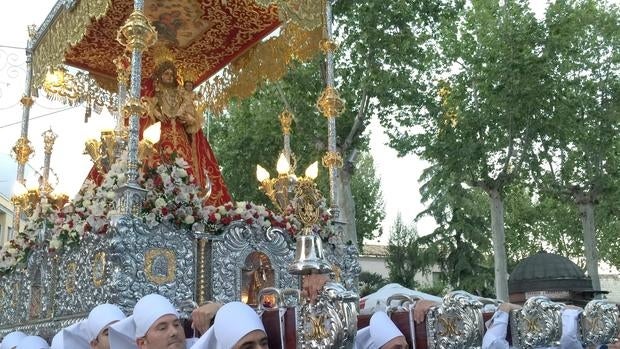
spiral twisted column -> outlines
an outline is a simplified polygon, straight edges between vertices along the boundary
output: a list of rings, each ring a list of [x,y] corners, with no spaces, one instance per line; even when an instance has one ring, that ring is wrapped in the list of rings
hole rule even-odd
[[[26,51],[26,77],[24,94],[20,101],[23,107],[22,112],[21,134],[15,145],[12,149],[13,155],[17,162],[17,170],[16,181],[24,185],[25,165],[34,152],[28,137],[29,116],[31,108],[34,102],[32,94],[32,79],[33,75],[32,58],[33,53],[32,40],[34,33],[31,32],[30,38],[28,41]],[[20,223],[21,207],[15,204],[13,216],[13,228],[14,234],[20,231]]]
[[[130,81],[129,97],[123,107],[123,114],[129,117],[127,184],[118,190],[116,209],[117,213],[123,215],[130,215],[138,212],[144,199],[146,192],[138,183],[138,149],[139,127],[139,118],[145,110],[140,101],[140,96],[142,65],[142,53],[156,42],[157,34],[155,29],[144,14],[144,0],[134,0],[134,12],[129,16],[126,22],[119,30],[117,34],[117,41],[126,47],[131,54]]]
[[[325,37],[320,46],[326,57],[326,86],[317,102],[317,107],[327,119],[328,123],[328,149],[322,160],[323,165],[328,168],[329,172],[330,194],[330,201],[333,218],[337,220],[339,215],[339,211],[338,202],[340,195],[337,184],[339,175],[339,171],[343,164],[342,156],[337,149],[336,136],[336,118],[344,112],[345,105],[334,85],[334,53],[337,47],[333,39],[332,16],[333,18],[331,0],[325,0]]]

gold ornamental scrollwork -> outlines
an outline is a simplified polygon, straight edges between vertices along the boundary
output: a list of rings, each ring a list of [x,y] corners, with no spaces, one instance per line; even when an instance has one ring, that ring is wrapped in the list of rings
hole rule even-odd
[[[117,33],[117,41],[131,51],[136,50],[143,51],[154,44],[157,40],[157,32],[148,19],[142,11],[134,11],[128,18],[125,24],[121,27]]]
[[[146,108],[144,106],[143,102],[139,99],[133,97],[128,99],[124,106],[122,111],[124,117],[128,117],[132,115],[137,115],[141,116],[142,115],[146,112]]]
[[[287,109],[286,108],[279,116],[279,120],[281,125],[282,131],[284,135],[290,135],[293,118],[293,114]]]
[[[259,85],[265,81],[279,81],[287,71],[289,65],[296,61],[302,62],[307,61],[316,55],[320,50],[319,44],[323,35],[321,28],[306,30],[293,23],[287,23],[282,29],[280,35],[258,44],[238,58],[224,70],[221,75],[209,81],[199,90],[204,99],[206,107],[209,111],[217,115],[221,114],[229,104],[231,99],[236,98],[244,99],[252,95]]]
[[[327,118],[336,117],[343,113],[345,109],[345,102],[340,96],[337,90],[332,86],[327,86],[324,90],[319,98],[317,102],[317,107],[322,114]]]
[[[54,22],[47,31],[36,44],[33,56],[33,76],[34,86],[41,86],[47,71],[47,66],[60,66],[64,61],[64,55],[67,50],[79,42],[83,37],[92,21],[99,19],[107,12],[111,4],[111,0],[91,0],[87,1],[78,1],[75,7],[69,11],[64,9],[59,13]]]
[[[320,45],[321,51],[325,54],[329,53],[330,52],[335,52],[338,48],[338,44],[333,40],[327,39],[323,39],[325,40],[321,40]]]
[[[335,167],[336,168],[341,168],[343,165],[343,160],[339,152],[328,151],[322,158],[322,163],[324,167],[329,168]]]
[[[66,269],[65,288],[66,293],[71,294],[75,292],[76,291],[77,277],[77,264],[74,262],[72,262],[67,265]]]
[[[17,307],[20,301],[20,285],[19,283],[15,283],[12,287],[12,296],[11,303],[13,308]]]
[[[102,287],[105,283],[106,279],[106,253],[103,251],[99,251],[94,257],[92,263],[92,279],[94,286],[98,288]]]
[[[12,149],[16,160],[20,165],[24,165],[28,161],[30,157],[34,152],[33,148],[29,140],[24,137],[20,137],[16,143],[16,144]]]
[[[174,252],[168,249],[155,248],[148,250],[145,254],[145,259],[144,270],[147,280],[156,284],[161,285],[173,282],[176,275],[176,256]]]
[[[303,28],[309,30],[316,28],[322,25],[324,5],[324,1],[310,0],[255,0],[258,4],[264,7],[268,6],[272,4],[276,4],[278,8],[278,12],[281,22],[291,21]]]
[[[125,55],[121,55],[113,60],[116,67],[117,79],[118,83],[126,85],[129,83],[130,71],[130,61],[129,57]]]
[[[52,150],[53,150],[53,146],[58,135],[53,132],[50,127],[50,129],[46,131],[42,133],[42,135],[44,139],[44,153],[47,154],[51,154]]]
[[[30,96],[23,96],[20,100],[20,102],[24,107],[29,108],[34,104],[34,99]]]
[[[310,316],[308,319],[310,323],[310,332],[308,335],[309,338],[313,340],[319,340],[324,338],[328,336],[328,332],[325,327],[326,317],[325,315],[319,315],[317,316]]]

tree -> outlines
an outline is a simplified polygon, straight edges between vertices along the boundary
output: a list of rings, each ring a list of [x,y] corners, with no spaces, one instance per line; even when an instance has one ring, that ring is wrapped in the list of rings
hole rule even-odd
[[[415,288],[418,286],[415,276],[418,272],[425,270],[425,266],[424,257],[422,253],[423,248],[418,243],[418,237],[416,229],[413,225],[408,225],[403,222],[402,217],[399,212],[391,228],[386,260],[389,270],[389,278],[391,282],[398,283],[406,287]]]
[[[418,216],[430,215],[434,217],[438,226],[432,233],[419,239],[421,244],[426,246],[422,262],[424,267],[439,266],[442,271],[441,278],[443,282],[453,289],[465,290],[473,294],[484,296],[490,296],[494,294],[493,286],[493,269],[489,223],[485,194],[482,190],[459,183],[434,174],[435,165],[425,170],[422,179],[426,181],[421,189],[423,200],[430,200],[429,207]]]
[[[550,132],[544,134],[537,140],[543,150],[539,155],[539,164],[534,174],[544,195],[556,200],[574,203],[578,210],[582,228],[587,270],[592,280],[594,289],[599,289],[597,236],[595,208],[601,201],[616,202],[620,188],[618,180],[620,160],[620,99],[620,72],[618,62],[620,58],[620,9],[604,1],[586,0],[561,0],[550,5],[545,18],[545,24],[549,34],[545,44],[544,54],[547,58],[549,76],[545,88],[550,92],[545,107]],[[617,231],[598,230],[598,240],[606,245],[617,242]]]
[[[432,164],[434,176],[444,177],[447,185],[464,182],[470,186],[482,189],[488,196],[491,215],[491,229],[493,240],[496,296],[501,299],[507,299],[507,259],[505,250],[504,203],[506,189],[525,174],[532,156],[532,143],[536,135],[543,96],[541,89],[544,76],[544,62],[538,51],[543,37],[543,32],[525,0],[507,1],[501,6],[495,1],[479,0],[459,9],[456,19],[445,20],[427,45],[435,44],[433,54],[438,65],[426,80],[420,80],[420,93],[436,91],[437,98],[428,98],[418,110],[411,110],[408,118],[388,115],[383,116],[382,122],[390,131],[392,145],[403,155],[413,151]]]
[[[365,296],[375,292],[382,287],[386,285],[389,282],[379,274],[375,273],[368,272],[362,271],[359,276],[359,284],[360,282],[359,293],[360,297],[365,297]]]
[[[358,241],[358,247],[361,251],[364,239],[374,239],[382,235],[382,231],[380,226],[385,216],[384,204],[380,180],[376,174],[373,159],[370,153],[366,152],[361,154],[356,166],[351,183],[351,188],[355,205],[355,218]]]

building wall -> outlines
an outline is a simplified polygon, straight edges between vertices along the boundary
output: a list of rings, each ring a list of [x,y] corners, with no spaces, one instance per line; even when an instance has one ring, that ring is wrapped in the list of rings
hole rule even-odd
[[[360,256],[360,263],[362,271],[373,273],[376,273],[389,280],[389,269],[385,260],[385,257],[379,256]],[[438,266],[434,266],[429,272],[425,273],[417,272],[414,279],[419,285],[424,286],[432,286],[436,282],[437,282],[440,270]]]
[[[602,291],[603,290],[611,292],[605,296],[610,302],[620,303],[620,275],[616,274],[604,274],[600,275],[600,279]]]
[[[4,245],[6,241],[10,240],[12,232],[13,210],[13,205],[7,197],[0,193],[0,246]]]

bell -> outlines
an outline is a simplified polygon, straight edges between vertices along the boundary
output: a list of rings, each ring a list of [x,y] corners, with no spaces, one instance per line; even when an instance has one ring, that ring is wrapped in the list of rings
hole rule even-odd
[[[304,235],[297,236],[295,260],[288,268],[289,273],[294,275],[321,274],[325,274],[331,272],[331,265],[325,261],[320,237],[316,234]]]

